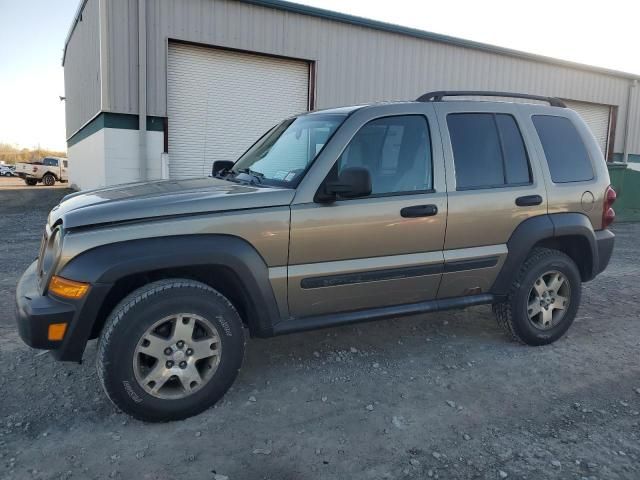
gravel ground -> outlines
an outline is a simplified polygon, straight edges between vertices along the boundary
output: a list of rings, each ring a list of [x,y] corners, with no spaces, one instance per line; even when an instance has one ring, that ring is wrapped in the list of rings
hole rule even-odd
[[[96,343],[89,344],[83,365],[60,363],[21,344],[13,320],[13,290],[21,272],[35,256],[47,211],[65,191],[43,189],[41,199],[21,206],[21,190],[0,192],[0,266],[0,443],[0,479],[47,478],[236,479],[498,479],[502,478],[555,479],[640,479],[640,287],[639,224],[616,225],[618,241],[610,269],[586,287],[579,315],[569,334],[552,346],[533,348],[513,344],[499,330],[487,306],[249,342],[245,365],[233,388],[219,405],[193,419],[169,424],[143,424],[115,410],[100,389],[94,367]]]

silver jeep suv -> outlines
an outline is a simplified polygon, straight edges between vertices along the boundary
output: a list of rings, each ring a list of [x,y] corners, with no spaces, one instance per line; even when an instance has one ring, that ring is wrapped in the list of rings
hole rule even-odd
[[[211,178],[140,183],[71,194],[50,212],[38,260],[27,269],[17,287],[17,320],[22,339],[34,348],[50,349],[59,360],[80,361],[88,339],[99,338],[97,361],[99,377],[109,398],[122,410],[147,421],[175,420],[197,414],[218,401],[236,378],[245,350],[245,331],[257,338],[338,325],[484,304],[492,305],[499,323],[515,340],[532,345],[545,345],[559,339],[573,323],[580,301],[582,282],[590,281],[608,265],[615,237],[607,228],[615,216],[611,205],[615,199],[601,150],[581,118],[557,99],[495,92],[434,92],[412,102],[365,105],[313,112],[284,120],[256,142],[235,162],[215,162]],[[497,101],[445,100],[463,95],[514,97],[550,105]]]

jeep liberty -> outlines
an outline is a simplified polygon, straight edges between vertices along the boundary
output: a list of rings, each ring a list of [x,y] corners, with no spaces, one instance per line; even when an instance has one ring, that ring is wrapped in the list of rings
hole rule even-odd
[[[610,185],[606,163],[594,137],[579,115],[554,98],[499,92],[433,92],[413,102],[384,103],[315,111],[284,120],[265,134],[235,162],[216,161],[210,178],[135,183],[70,194],[49,213],[38,259],[25,271],[17,287],[17,322],[22,339],[33,348],[48,349],[59,360],[80,362],[88,340],[98,338],[97,371],[106,394],[118,408],[144,421],[169,421],[193,416],[216,403],[231,386],[241,366],[245,347],[245,330],[253,337],[266,337],[364,321],[491,304],[499,325],[515,340],[530,345],[547,345],[560,338],[572,324],[580,303],[581,285],[605,270],[613,250],[614,234],[607,228],[616,216],[611,206],[617,196]],[[491,101],[472,100],[469,96],[502,97]],[[526,99],[529,103],[505,101],[503,97]]]

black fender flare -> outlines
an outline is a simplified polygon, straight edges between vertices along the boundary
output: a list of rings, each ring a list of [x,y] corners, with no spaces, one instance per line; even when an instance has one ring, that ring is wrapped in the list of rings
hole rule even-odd
[[[591,253],[591,270],[583,280],[587,281],[592,279],[597,274],[599,262],[599,255],[595,232],[589,219],[586,215],[579,213],[556,213],[537,216],[527,219],[518,225],[507,242],[508,254],[502,268],[491,289],[491,293],[498,296],[503,296],[507,294],[522,264],[536,244],[544,240],[572,235],[582,237],[588,242]]]
[[[58,274],[63,277],[92,284],[91,291],[83,303],[79,316],[82,320],[75,323],[72,333],[73,341],[81,343],[83,349],[91,333],[99,308],[112,285],[119,280],[128,276],[165,269],[207,265],[227,267],[238,277],[252,306],[248,321],[252,336],[267,337],[273,334],[273,325],[281,319],[269,277],[268,265],[252,245],[240,237],[218,234],[194,234],[140,239],[112,243],[93,248],[78,255],[65,265]]]

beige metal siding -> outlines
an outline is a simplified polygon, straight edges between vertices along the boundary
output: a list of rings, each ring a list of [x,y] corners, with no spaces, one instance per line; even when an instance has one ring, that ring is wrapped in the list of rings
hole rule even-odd
[[[105,2],[106,16],[107,41],[105,43],[108,52],[108,96],[109,100],[105,110],[123,113],[138,113],[138,0],[101,0]],[[148,55],[159,49],[166,55],[166,50],[164,44],[148,44],[147,43]],[[148,70],[147,79],[151,81],[153,70]],[[166,83],[166,69],[162,76]],[[153,17],[148,17],[149,24],[153,21]],[[149,16],[152,12],[147,12]]]
[[[628,153],[633,154],[640,154],[640,85],[635,85],[631,90],[631,101],[632,107],[629,118],[629,132]],[[626,114],[626,105],[623,111],[624,113],[619,114],[619,119]],[[624,128],[624,123],[618,127],[618,133]],[[616,152],[622,152],[622,147],[620,150],[616,149]]]
[[[283,119],[307,110],[309,66],[304,62],[241,53],[211,48],[171,43],[169,47],[168,78],[168,99],[170,172],[171,178],[185,178],[197,176],[205,176],[210,173],[212,163],[217,160],[235,160],[256,140],[266,131]]]
[[[85,6],[82,15],[82,20],[78,22],[67,46],[64,68],[66,127],[66,134],[68,138],[99,112],[101,108],[100,49],[99,0],[89,0]]]
[[[438,89],[476,89],[507,90],[569,98],[579,101],[619,106],[615,151],[622,151],[624,135],[629,79],[618,76],[511,56],[348,24],[341,22],[249,4],[234,0],[147,0],[148,70],[148,114],[163,116],[167,114],[167,45],[170,38],[213,45],[317,61],[316,107],[320,108],[371,101],[415,98],[423,92]],[[137,21],[136,0],[122,0],[108,3],[109,23],[134,32],[110,35],[108,46],[110,71],[109,109],[126,113],[137,113],[136,35]],[[629,151],[640,153],[640,121],[633,130]],[[632,118],[640,117],[640,98],[633,101]]]

